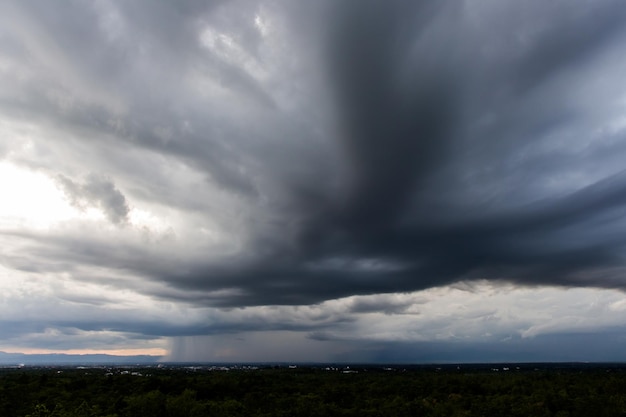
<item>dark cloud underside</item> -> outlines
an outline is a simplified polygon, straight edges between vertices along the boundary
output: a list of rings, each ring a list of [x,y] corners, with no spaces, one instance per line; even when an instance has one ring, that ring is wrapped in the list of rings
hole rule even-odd
[[[484,278],[532,284],[624,288],[624,228],[622,218],[626,180],[616,159],[594,155],[597,149],[606,146],[621,150],[622,137],[598,137],[597,131],[611,120],[595,113],[593,102],[571,102],[582,91],[624,34],[621,8],[611,1],[571,8],[563,3],[547,6],[537,2],[506,8],[496,5],[493,12],[487,3],[446,4],[366,1],[335,4],[326,40],[326,63],[340,122],[336,145],[344,166],[346,188],[342,194],[294,204],[316,214],[303,217],[298,237],[288,251],[221,270],[199,264],[189,275],[163,278],[190,288],[241,288],[241,295],[225,300],[225,304],[308,303],[354,294],[418,290],[459,280]],[[582,179],[551,190],[548,184],[575,173]],[[603,90],[606,102],[613,103],[619,97]],[[362,266],[377,261],[387,268]],[[327,267],[332,259],[342,260],[339,266]],[[282,239],[279,232],[271,241]]]
[[[42,45],[22,34],[0,37],[2,44],[12,45],[14,57],[27,56],[47,70],[32,83],[25,98],[2,95],[1,108],[43,120],[51,108],[54,128],[73,130],[80,142],[109,149],[142,150],[162,165],[116,163],[128,175],[123,183],[96,169],[82,177],[56,176],[69,200],[77,207],[98,207],[115,226],[128,223],[132,194],[163,202],[218,225],[215,229],[232,239],[237,250],[208,250],[187,241],[173,254],[68,236],[51,236],[44,245],[31,236],[37,251],[80,263],[122,270],[165,285],[150,294],[217,306],[315,303],[344,296],[411,291],[472,279],[511,281],[525,284],[625,288],[624,265],[626,178],[623,172],[624,130],[620,127],[624,93],[621,80],[626,64],[621,56],[626,8],[617,1],[572,2],[414,1],[349,0],[314,6],[296,3],[282,8],[259,2],[188,2],[153,5],[145,15],[143,2],[98,9],[80,2],[66,11],[45,2],[14,14],[49,43]],[[163,174],[174,162],[203,177],[189,190]],[[260,15],[268,10],[283,19],[273,28],[293,34],[268,40]],[[48,50],[58,53],[54,62],[37,62]],[[371,311],[376,305],[354,305],[355,311]]]

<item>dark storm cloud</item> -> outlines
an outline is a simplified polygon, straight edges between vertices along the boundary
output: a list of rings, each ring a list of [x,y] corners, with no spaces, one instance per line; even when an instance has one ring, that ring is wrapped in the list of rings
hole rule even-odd
[[[422,31],[427,30],[430,21],[437,16],[437,10],[445,7],[427,2],[416,2],[412,5],[395,1],[385,4],[375,1],[341,3],[332,24],[328,61],[331,81],[339,102],[342,133],[340,141],[345,151],[352,181],[345,214],[341,221],[350,226],[351,232],[362,233],[391,224],[407,203],[413,189],[419,186],[425,175],[437,164],[443,153],[447,137],[454,125],[454,108],[458,103],[453,102],[454,78],[431,73],[435,68],[425,70],[410,64],[411,50]],[[403,71],[412,71],[409,84],[403,85]],[[424,66],[431,67],[433,62],[426,62]],[[434,59],[425,55],[426,60]]]
[[[135,272],[139,289],[147,279],[164,285],[143,290],[159,297],[223,307],[274,304],[309,304],[346,296],[411,291],[472,279],[512,281],[524,284],[607,287],[624,289],[626,226],[623,220],[626,180],[623,172],[624,139],[621,76],[626,68],[620,46],[626,37],[625,8],[616,1],[503,3],[491,1],[345,1],[313,6],[298,3],[280,7],[286,33],[274,55],[263,55],[264,35],[253,26],[255,14],[265,2],[114,3],[77,4],[69,11],[44,2],[13,14],[48,43],[43,45],[14,36],[14,57],[55,46],[51,68],[64,76],[41,75],[23,97],[5,96],[0,105],[27,118],[54,119],[53,126],[73,131],[84,143],[111,149],[140,149],[163,157],[162,165],[137,167],[117,161],[120,172],[129,173],[125,183],[157,183],[155,171],[165,170],[172,160],[206,175],[206,190],[188,189],[193,198],[166,203],[201,214],[223,192],[236,203],[218,209],[224,217],[246,210],[238,251],[196,253],[191,241],[176,247],[168,256],[128,243],[95,241],[88,236],[48,236],[38,240],[32,252],[44,258]],[[117,181],[92,176],[83,182],[61,176],[57,177],[73,203],[99,206],[113,223],[122,223],[128,218],[130,204]],[[404,306],[357,302],[353,312],[382,311],[401,312]],[[135,196],[165,201],[158,185],[146,186]],[[279,59],[281,76],[255,75],[254,68],[266,68]],[[191,82],[194,77],[216,81],[209,87]],[[219,52],[235,43],[238,49],[229,56]],[[70,106],[57,95],[74,97],[78,104]],[[215,48],[203,47],[202,33]]]
[[[611,54],[624,37],[623,10],[613,1],[573,6],[560,2],[546,6],[538,1],[506,7],[485,2],[447,3],[365,2],[339,2],[331,13],[325,49],[329,83],[337,102],[340,131],[337,143],[346,175],[344,192],[333,195],[314,177],[289,196],[297,212],[283,211],[279,224],[296,226],[295,237],[275,229],[253,241],[253,255],[224,260],[223,265],[194,264],[183,273],[160,274],[174,286],[191,290],[233,288],[241,290],[227,299],[212,301],[218,305],[281,304],[306,304],[343,296],[417,290],[465,279],[491,279],[533,284],[625,288],[623,252],[626,237],[622,220],[626,182],[616,152],[623,152],[623,131],[610,133],[611,119],[597,114],[596,105],[613,111],[620,94],[600,88],[584,102],[580,100],[587,86],[597,82],[596,74],[614,75],[605,65],[625,66],[623,61],[612,61]],[[564,185],[551,189],[547,184],[561,181]],[[344,260],[335,265],[329,259]]]
[[[63,328],[73,328],[85,331],[100,331],[104,330],[134,333],[138,335],[155,336],[184,336],[215,335],[253,331],[263,331],[284,330],[301,332],[312,331],[336,326],[347,320],[341,320],[317,323],[301,323],[284,321],[273,323],[260,319],[255,320],[239,321],[234,320],[230,322],[226,321],[200,324],[184,325],[180,323],[165,323],[161,321],[147,322],[135,322],[131,323],[120,321],[121,322],[103,321],[99,322],[94,321],[87,323],[82,322],[70,323],[50,323],[51,326],[57,326]]]

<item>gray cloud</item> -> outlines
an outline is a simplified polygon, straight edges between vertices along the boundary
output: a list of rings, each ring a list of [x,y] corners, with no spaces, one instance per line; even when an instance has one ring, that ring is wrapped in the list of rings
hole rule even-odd
[[[415,303],[411,300],[406,300],[400,301],[384,299],[364,300],[359,300],[355,301],[351,308],[350,312],[357,313],[382,312],[386,314],[401,314],[406,312],[408,308]]]
[[[499,363],[511,362],[515,363],[552,362],[622,362],[625,357],[623,351],[619,349],[624,340],[619,329],[602,329],[604,331],[592,334],[584,333],[575,333],[548,335],[533,339],[520,340],[516,338],[504,341],[484,340],[477,342],[458,341],[450,342],[404,342],[386,343],[359,341],[352,344],[353,350],[335,355],[334,360],[339,362],[360,363]],[[567,350],[563,346],[573,347]]]
[[[0,259],[6,268],[33,274],[67,274],[73,282],[100,284],[119,291],[131,290],[162,302],[224,309],[268,305],[308,306],[351,296],[402,293],[482,279],[519,285],[624,289],[626,226],[623,219],[626,186],[623,75],[626,65],[621,49],[626,36],[625,10],[618,1],[500,3],[487,0],[459,2],[352,1],[330,2],[269,2],[256,0],[166,3],[104,1],[93,3],[72,2],[64,8],[45,2],[8,2],[0,6],[0,44],[6,52],[1,64],[2,159],[53,177],[69,203],[80,209],[98,208],[110,223],[126,226],[113,232],[84,220],[44,231],[3,226],[1,240],[14,243]],[[400,316],[415,302],[381,298],[355,300],[338,322],[302,325],[286,321],[247,327],[231,323],[155,330],[158,326],[140,321],[134,328],[110,323],[117,331],[172,336],[232,331],[270,330],[325,331],[355,315],[381,312]],[[85,295],[84,300],[104,309],[110,300]]]
[[[95,248],[92,263],[118,265],[184,290],[206,292],[236,287],[238,295],[210,302],[222,305],[305,304],[356,294],[417,290],[469,278],[503,279],[536,284],[581,285],[621,288],[623,228],[613,213],[621,208],[624,179],[612,150],[622,149],[621,131],[597,133],[612,121],[593,110],[599,105],[616,112],[608,103],[618,96],[600,85],[590,101],[576,101],[596,73],[617,74],[621,63],[611,57],[624,34],[620,8],[610,1],[571,7],[533,2],[521,8],[474,2],[461,5],[370,1],[322,6],[328,19],[307,32],[310,51],[297,51],[297,56],[319,58],[338,122],[331,142],[325,142],[279,103],[279,94],[254,76],[250,66],[265,66],[262,35],[252,24],[263,3],[232,7],[216,3],[205,9],[157,7],[147,16],[133,6],[110,4],[107,10],[78,9],[99,28],[96,32],[83,25],[60,25],[63,18],[57,10],[39,6],[29,19],[40,21],[71,68],[83,75],[88,86],[106,79],[130,109],[113,123],[110,111],[77,106],[60,119],[71,129],[88,127],[206,173],[218,192],[233,192],[247,204],[245,250],[219,260],[188,259],[179,269],[149,257],[117,260]],[[61,175],[58,179],[74,204],[91,204],[102,208],[113,223],[125,222],[129,209],[125,197],[107,179],[92,177],[81,185]],[[224,94],[240,105],[213,108],[216,102],[198,97],[181,82],[172,81],[173,74],[210,67],[207,80],[218,79]],[[315,80],[296,67],[292,82],[309,94],[295,99],[321,100],[307,86]],[[80,56],[95,45],[109,45],[103,54],[84,61]],[[251,18],[246,26],[231,19],[236,8],[243,7]],[[334,259],[346,259],[346,266],[334,269],[310,267]],[[157,61],[157,53],[170,58],[144,75],[135,71]],[[369,261],[397,265],[390,269],[361,267]],[[106,55],[122,47],[127,61]],[[288,8],[286,18],[301,19],[298,8]],[[208,33],[210,47],[202,49],[202,33]],[[145,181],[139,170],[127,182]],[[597,226],[613,220],[612,233]],[[128,67],[129,71],[107,69],[108,64]],[[169,94],[175,105],[158,104]],[[139,40],[130,40],[130,31],[136,31]],[[236,121],[237,117],[251,121],[247,126]],[[164,88],[151,89],[150,79]],[[248,101],[248,94],[266,99]],[[293,47],[305,42],[294,37]],[[75,243],[89,248],[89,240]]]
[[[128,219],[129,208],[125,197],[115,186],[111,181],[104,177],[93,175],[89,176],[83,184],[77,183],[62,175],[58,175],[57,180],[71,203],[76,207],[82,210],[90,207],[96,207],[101,209],[109,220],[116,224],[124,224]]]

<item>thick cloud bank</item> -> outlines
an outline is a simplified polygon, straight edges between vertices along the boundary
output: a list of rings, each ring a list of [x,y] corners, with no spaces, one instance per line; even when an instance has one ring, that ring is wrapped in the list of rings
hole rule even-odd
[[[352,0],[311,2],[274,1],[82,2],[69,0],[63,5],[44,1],[4,2],[0,7],[0,152],[5,206],[0,212],[3,282],[8,334],[16,335],[66,327],[79,333],[111,331],[110,338],[190,336],[253,330],[314,332],[315,340],[328,338],[333,328],[374,312],[389,316],[402,315],[416,300],[387,304],[384,297],[476,282],[504,285],[578,287],[624,290],[626,286],[626,173],[623,160],[626,153],[626,90],[623,86],[626,8],[618,1],[400,1]],[[288,321],[288,308],[319,306],[360,296],[342,314]],[[21,317],[12,302],[30,292],[46,308],[68,311],[42,325],[33,324],[43,313],[34,307]],[[84,305],[99,305],[106,318],[75,323],[69,318]],[[261,311],[276,307],[280,317],[268,321],[262,312],[231,321],[225,310]]]

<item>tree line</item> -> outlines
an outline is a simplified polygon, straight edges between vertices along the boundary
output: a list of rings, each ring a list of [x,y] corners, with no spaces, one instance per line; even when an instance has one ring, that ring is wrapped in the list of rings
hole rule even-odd
[[[389,372],[365,370],[350,374],[305,368],[216,371],[147,368],[133,373],[98,369],[25,369],[0,371],[0,415],[8,417],[80,417],[105,416],[109,417],[258,416],[465,416],[626,416],[626,372],[622,370],[563,370],[511,372],[414,370]]]

